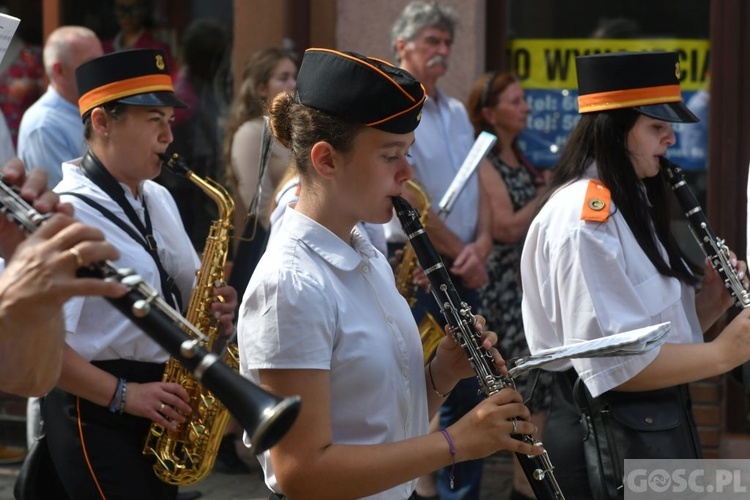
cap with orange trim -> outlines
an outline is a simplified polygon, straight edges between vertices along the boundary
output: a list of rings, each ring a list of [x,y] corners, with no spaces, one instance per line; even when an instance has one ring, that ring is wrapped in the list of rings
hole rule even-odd
[[[680,84],[680,67],[677,52],[619,52],[576,57],[579,95],[578,99],[579,113],[586,113],[626,108],[631,108],[640,113],[656,119],[672,122],[698,122],[699,120],[682,102]]]
[[[341,52],[328,49],[312,48],[306,50],[297,76],[295,100],[302,104],[321,111],[391,133],[402,134],[414,131],[421,118],[421,111],[425,98],[425,88],[409,72],[383,61],[351,52]]]
[[[139,106],[154,106],[183,107],[187,106],[174,94],[173,83],[165,59],[164,53],[158,50],[148,49],[136,49],[117,52],[98,57],[80,65],[76,70],[76,78],[79,97],[79,109],[82,119],[86,117],[91,110],[106,103],[113,102]]]

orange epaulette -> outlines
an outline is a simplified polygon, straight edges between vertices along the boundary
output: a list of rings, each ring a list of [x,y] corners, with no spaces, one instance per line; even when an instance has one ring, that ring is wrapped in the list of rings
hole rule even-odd
[[[600,180],[589,180],[581,215],[581,220],[600,222],[605,222],[608,218],[610,214],[611,194],[609,190]]]

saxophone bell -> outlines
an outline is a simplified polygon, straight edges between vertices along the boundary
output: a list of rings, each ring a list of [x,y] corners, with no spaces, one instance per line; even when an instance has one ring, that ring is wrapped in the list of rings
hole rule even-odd
[[[112,261],[103,261],[78,269],[77,274],[82,277],[88,276],[119,282],[127,286],[129,291],[123,297],[106,299],[171,355],[170,362],[179,367],[185,373],[192,374],[191,380],[200,382],[206,389],[204,402],[208,404],[208,395],[213,394],[221,401],[226,402],[226,406],[250,436],[254,452],[259,453],[275,445],[294,423],[300,408],[300,399],[297,395],[284,398],[273,395],[239,374],[225,362],[206,350],[201,332],[163,299],[157,290],[131,269],[117,267]],[[0,175],[0,214],[18,226],[27,234],[32,234],[46,218],[20,196],[19,191],[6,183]],[[166,457],[157,457],[157,462],[166,467],[180,465]],[[202,457],[194,456],[189,457],[191,462]],[[220,438],[222,432],[214,432]]]
[[[299,398],[280,399],[261,389],[239,392],[220,384],[209,385],[205,383],[208,376],[229,378],[231,373],[236,377],[239,365],[236,345],[227,345],[224,352],[216,354],[221,337],[219,325],[212,311],[213,290],[224,283],[234,208],[234,201],[225,188],[210,178],[201,178],[190,169],[179,155],[161,154],[160,158],[164,166],[177,174],[187,178],[215,202],[218,210],[218,218],[212,222],[203,252],[194,290],[191,295],[186,315],[187,321],[198,330],[187,332],[192,335],[194,346],[210,352],[197,366],[184,364],[179,358],[170,357],[161,381],[176,383],[184,387],[190,397],[190,405],[193,411],[186,422],[178,425],[176,430],[170,430],[153,421],[142,452],[155,457],[154,471],[163,482],[176,485],[192,484],[204,478],[213,467],[229,416],[228,406],[238,400],[257,411],[235,416],[250,436],[254,452],[260,453],[277,442],[294,421],[299,411]]]

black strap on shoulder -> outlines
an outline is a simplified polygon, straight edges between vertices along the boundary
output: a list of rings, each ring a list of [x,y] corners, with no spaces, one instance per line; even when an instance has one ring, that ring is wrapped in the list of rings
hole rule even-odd
[[[94,208],[128,234],[134,241],[138,242],[153,259],[158,269],[163,293],[169,300],[171,304],[180,311],[182,310],[182,299],[181,294],[174,280],[163,267],[159,257],[156,241],[153,235],[152,226],[144,198],[143,202],[145,219],[145,224],[140,220],[131,204],[126,198],[123,188],[98,160],[92,152],[88,151],[83,157],[81,166],[85,175],[108,195],[123,209],[128,218],[138,230],[138,232],[106,208],[94,200],[80,193],[70,192],[58,193],[75,196]]]

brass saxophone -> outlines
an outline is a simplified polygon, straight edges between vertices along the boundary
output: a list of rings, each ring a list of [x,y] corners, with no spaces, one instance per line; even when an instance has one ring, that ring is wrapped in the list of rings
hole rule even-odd
[[[402,258],[400,263],[395,271],[396,285],[399,292],[408,302],[410,307],[414,307],[416,300],[416,293],[419,286],[413,282],[413,273],[418,263],[416,254],[411,244],[407,242],[403,250]],[[420,336],[422,343],[425,364],[430,360],[444,334],[444,329],[430,312],[426,311],[424,316],[419,325]],[[422,225],[426,226],[430,204],[429,197],[417,183],[407,180],[406,185],[419,199],[420,205],[418,209]]]
[[[144,455],[155,455],[154,472],[163,482],[175,485],[189,485],[203,479],[213,468],[219,445],[230,415],[225,405],[199,383],[173,356],[168,360],[162,381],[181,384],[189,395],[192,412],[186,422],[177,425],[177,429],[172,431],[153,421],[143,450]],[[175,172],[186,177],[200,188],[217,204],[219,216],[211,225],[201,261],[201,266],[197,273],[197,282],[190,299],[186,319],[205,335],[204,348],[210,352],[214,350],[219,333],[219,325],[210,306],[214,302],[213,289],[225,283],[225,270],[234,210],[234,202],[227,190],[211,179],[202,179],[192,172],[176,154],[169,158],[162,158],[165,165]],[[236,345],[227,346],[227,354],[223,362],[238,372],[239,357]]]

